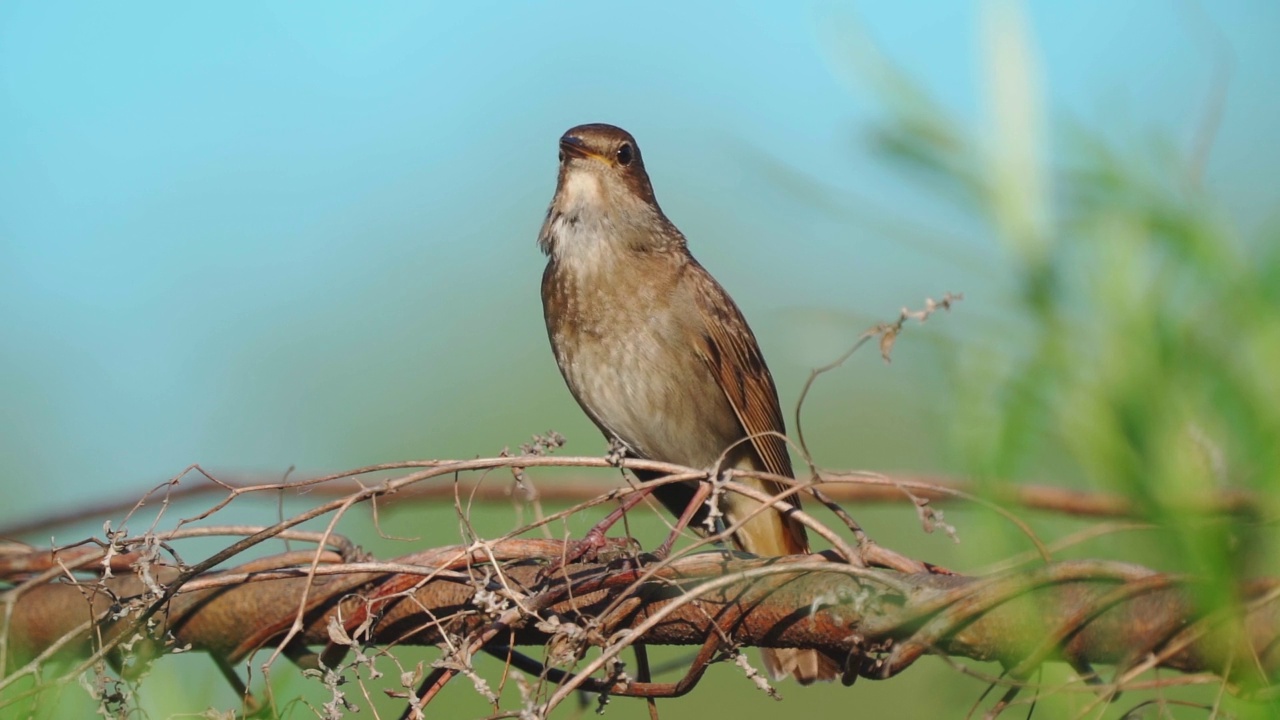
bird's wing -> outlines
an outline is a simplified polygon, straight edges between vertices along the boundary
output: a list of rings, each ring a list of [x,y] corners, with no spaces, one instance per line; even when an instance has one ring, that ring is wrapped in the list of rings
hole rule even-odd
[[[778,401],[776,387],[753,335],[739,309],[706,271],[698,266],[692,269],[697,282],[694,296],[698,311],[701,315],[703,331],[696,347],[719,386],[725,394],[763,465],[761,469],[773,474],[794,477],[785,439],[785,424]],[[779,483],[770,483],[768,490],[774,493],[787,489]]]

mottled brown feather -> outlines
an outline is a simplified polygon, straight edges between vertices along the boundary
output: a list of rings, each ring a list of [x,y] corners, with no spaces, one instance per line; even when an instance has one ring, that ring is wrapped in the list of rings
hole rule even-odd
[[[698,284],[694,294],[705,330],[696,349],[725,394],[766,472],[794,478],[785,438],[785,423],[779,404],[776,387],[753,334],[740,310],[715,279],[690,257],[694,270],[688,278]],[[795,552],[808,552],[807,538],[803,526],[787,517],[785,523]],[[764,481],[761,487],[771,495],[787,491],[787,485],[774,481]],[[792,496],[788,502],[799,507],[799,496]]]

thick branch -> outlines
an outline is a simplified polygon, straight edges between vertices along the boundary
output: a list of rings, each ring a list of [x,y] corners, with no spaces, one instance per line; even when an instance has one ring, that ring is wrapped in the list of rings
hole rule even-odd
[[[319,577],[307,577],[305,567],[260,571],[254,574],[210,573],[193,582],[170,602],[162,630],[173,634],[173,646],[202,650],[235,663],[253,650],[280,642],[306,592],[305,626],[294,644],[317,647],[329,644],[335,622],[350,633],[371,617],[361,644],[433,644],[482,635],[505,615],[500,642],[543,646],[553,639],[555,624],[584,626],[583,642],[606,647],[633,642],[699,646],[718,633],[734,645],[815,648],[849,662],[851,674],[882,679],[901,671],[924,652],[998,661],[1024,675],[1045,659],[1128,666],[1151,659],[1151,666],[1218,674],[1247,689],[1273,685],[1280,663],[1280,583],[1259,582],[1240,590],[1241,610],[1235,616],[1202,618],[1197,614],[1193,588],[1173,578],[1133,566],[1097,561],[1063,562],[1025,571],[984,578],[855,568],[817,556],[759,559],[712,552],[683,557],[636,584],[644,571],[625,561],[567,567],[570,581],[541,579],[541,573],[566,551],[561,542],[545,540],[510,540],[484,547],[439,549],[396,560],[394,564],[322,565]],[[28,660],[65,635],[79,632],[62,653],[85,657],[95,635],[81,625],[144,591],[133,576],[73,585],[66,583],[36,586],[15,599],[9,625],[7,668]],[[103,623],[111,634],[130,624],[127,618]],[[618,635],[649,623],[641,637]],[[178,573],[152,568],[162,582]],[[148,652],[162,651],[157,641]]]

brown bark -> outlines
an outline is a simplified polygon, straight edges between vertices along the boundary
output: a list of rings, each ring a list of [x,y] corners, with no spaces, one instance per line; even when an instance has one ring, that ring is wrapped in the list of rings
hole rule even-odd
[[[884,678],[900,672],[925,652],[1000,662],[1023,678],[1043,660],[1119,665],[1122,670],[1144,663],[1185,672],[1218,674],[1242,690],[1274,685],[1280,660],[1280,582],[1258,582],[1241,589],[1238,614],[1204,617],[1197,611],[1193,586],[1135,566],[1097,561],[1064,562],[985,578],[858,568],[817,555],[765,560],[713,552],[684,556],[642,578],[648,568],[634,568],[617,544],[596,563],[571,566],[550,580],[541,577],[566,549],[559,541],[509,539],[484,549],[444,548],[400,558],[393,563],[322,564],[314,577],[306,564],[274,568],[270,559],[253,564],[251,573],[209,573],[195,579],[167,603],[150,638],[173,634],[169,647],[189,646],[235,664],[257,649],[279,644],[304,603],[303,625],[291,647],[321,648],[330,643],[335,624],[351,633],[373,614],[362,644],[438,644],[444,639],[488,637],[494,642],[547,646],[555,632],[548,619],[589,628],[581,642],[613,649],[631,643],[702,646],[711,637],[715,645],[816,648],[849,663],[849,676]],[[146,603],[146,589],[136,575],[78,583],[61,582],[34,586],[17,596],[7,625],[10,672],[64,638],[72,639],[58,654],[82,658],[121,631],[135,632],[137,609]],[[166,644],[156,640],[130,647],[135,660],[163,652]],[[133,599],[142,602],[118,621],[109,618],[113,608],[128,607]],[[163,583],[177,576],[175,569],[154,567],[151,573]],[[101,621],[102,638],[84,624],[90,617]],[[644,633],[620,642],[618,632],[639,630]]]

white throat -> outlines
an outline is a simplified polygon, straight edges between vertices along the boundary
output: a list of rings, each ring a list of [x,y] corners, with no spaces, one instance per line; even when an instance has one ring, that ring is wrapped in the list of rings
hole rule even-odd
[[[561,211],[565,213],[574,213],[602,207],[605,200],[600,178],[596,173],[580,170],[566,172],[563,185],[560,189],[560,199]]]
[[[577,274],[590,274],[609,271],[621,249],[614,218],[605,209],[610,207],[610,201],[603,188],[601,178],[592,172],[579,171],[567,173],[542,232],[544,246],[567,271]]]

